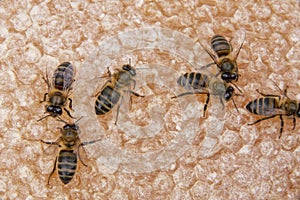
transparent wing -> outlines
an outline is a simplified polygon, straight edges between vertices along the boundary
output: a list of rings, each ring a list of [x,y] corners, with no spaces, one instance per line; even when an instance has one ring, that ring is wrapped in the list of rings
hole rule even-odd
[[[43,150],[44,154],[49,155],[56,155],[57,149],[59,148],[60,144],[61,138],[59,138],[55,141],[46,141],[42,140],[41,142],[44,147],[45,148]]]
[[[236,32],[235,33],[233,37],[230,41],[230,43],[232,47],[232,51],[233,59],[236,60],[239,54],[240,50],[242,47],[245,40],[246,34],[246,33],[245,29],[241,28],[243,29],[240,29]]]
[[[285,115],[287,114],[286,111],[280,109],[276,109],[272,108],[274,109],[269,108],[265,108],[264,110],[264,114],[265,116],[278,115],[282,115],[280,114]]]
[[[200,39],[198,41],[207,54],[212,58],[212,62],[217,63],[218,63],[218,56],[215,51],[211,48],[211,36],[210,38]],[[212,65],[210,62],[207,66],[206,64],[205,67],[208,67]]]
[[[82,142],[82,144],[80,139],[77,140],[77,154],[79,158],[79,159],[83,165],[87,166],[87,162],[89,161],[86,149],[85,148],[86,145],[92,144],[97,142],[103,139],[101,138],[99,139],[90,141]]]

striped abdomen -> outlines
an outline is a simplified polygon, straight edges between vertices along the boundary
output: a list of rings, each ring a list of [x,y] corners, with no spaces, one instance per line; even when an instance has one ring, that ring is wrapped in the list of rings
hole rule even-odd
[[[205,75],[200,73],[192,72],[190,73],[185,73],[185,74],[180,76],[177,81],[178,84],[183,87],[191,87],[195,89],[199,89],[204,88],[208,86],[208,76]]]
[[[64,62],[58,66],[54,72],[52,79],[52,83],[53,87],[59,90],[65,90],[70,89],[71,86],[74,80],[74,68],[72,64],[68,62]]]
[[[73,150],[61,150],[59,154],[57,166],[58,168],[58,174],[61,181],[65,184],[69,183],[72,179],[73,178],[76,171],[77,165],[77,157],[76,152],[75,154]]]
[[[275,98],[271,98],[267,97],[268,98],[262,98],[256,99],[252,101],[247,104],[246,109],[250,112],[257,115],[261,115],[265,116],[272,115],[276,112],[276,109],[280,109],[278,103],[279,99]]]
[[[121,94],[110,85],[106,85],[98,96],[95,102],[95,111],[97,115],[105,114],[106,113],[110,111],[118,102],[121,96]]]
[[[231,51],[231,46],[229,42],[222,36],[218,35],[216,35],[212,37],[211,41],[211,45],[212,49],[216,52],[216,54],[220,57],[228,55]]]

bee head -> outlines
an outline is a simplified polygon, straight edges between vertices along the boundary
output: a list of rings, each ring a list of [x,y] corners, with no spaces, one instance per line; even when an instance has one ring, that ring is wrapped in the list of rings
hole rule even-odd
[[[50,105],[48,106],[46,106],[46,112],[50,113],[52,117],[53,116],[58,116],[62,115],[62,108],[58,106]]]
[[[224,98],[227,102],[228,101],[232,98],[234,92],[234,88],[232,86],[228,86],[224,94]]]
[[[130,66],[132,65],[126,64],[128,65],[123,65],[122,69],[129,72],[133,77],[134,75],[135,77],[136,73],[135,69]]]
[[[79,126],[75,124],[67,124],[63,126],[63,130],[69,130],[78,131],[79,130]]]
[[[64,141],[67,146],[71,146],[75,144],[74,143],[79,134],[79,126],[75,124],[65,124],[62,129],[62,136]]]
[[[233,73],[229,72],[224,72],[223,74],[222,72],[221,79],[227,82],[228,83],[232,81],[237,81],[238,79],[238,74],[234,72]]]

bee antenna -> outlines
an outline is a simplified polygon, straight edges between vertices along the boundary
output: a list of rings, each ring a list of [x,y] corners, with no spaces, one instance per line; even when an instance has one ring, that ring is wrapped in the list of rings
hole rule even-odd
[[[41,121],[46,118],[52,115],[49,115],[51,114],[47,115],[43,117],[38,120],[37,121],[37,122]]]
[[[78,124],[76,123],[81,120],[83,117],[82,115],[80,118],[76,120],[74,124]]]
[[[68,122],[64,120],[60,117],[56,117],[58,118],[57,121],[62,122],[66,124],[68,124]],[[74,122],[74,124],[78,124],[76,123],[83,118],[83,116],[82,116]]]
[[[58,118],[57,121],[62,122],[66,124],[68,124],[68,122],[67,122],[60,117],[56,117]]]
[[[238,113],[239,113],[239,111],[235,102],[233,98],[232,97],[232,101]]]
[[[150,68],[145,67],[141,67],[139,68],[135,68],[135,70],[137,70],[148,69]]]
[[[129,58],[129,64],[131,67],[131,58]]]
[[[240,93],[244,93],[242,91],[235,83],[231,82],[232,86],[233,84],[234,86],[237,90],[239,90]]]

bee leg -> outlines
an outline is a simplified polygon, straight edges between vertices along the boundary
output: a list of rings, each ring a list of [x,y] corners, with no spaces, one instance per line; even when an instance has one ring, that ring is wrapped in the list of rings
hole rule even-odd
[[[208,92],[206,100],[204,107],[203,117],[205,117],[205,115],[208,105],[210,99],[210,95]]]
[[[282,135],[284,123],[282,116],[283,115],[280,115],[281,125],[280,130],[280,134],[278,138],[280,139]]]
[[[52,115],[47,115],[37,120],[37,122],[41,121],[46,118]]]
[[[296,123],[296,119],[294,115],[293,120],[293,131],[295,129]]]
[[[108,66],[107,68],[107,72],[110,78],[112,75],[112,74]]]
[[[235,88],[237,88],[241,94],[242,93],[243,93],[241,89],[234,83],[230,82],[231,84],[235,86]]]
[[[129,92],[133,95],[137,97],[146,97],[143,95],[141,95],[135,92],[130,90]]]
[[[237,112],[239,113],[239,111],[233,98],[231,98],[232,101],[235,107]]]
[[[57,142],[61,140],[61,139],[60,137],[57,141],[53,142],[51,142],[40,140],[41,142],[49,145],[56,145],[60,147],[59,143]]]
[[[248,123],[248,125],[253,125],[265,120],[273,118],[277,116],[278,115],[274,115],[270,116],[267,117],[263,118],[262,118],[252,123]]]
[[[146,97],[143,95],[141,95],[133,91],[130,90],[125,92],[130,92],[130,98],[129,102],[130,100],[129,106],[130,104],[130,108],[131,110],[132,99],[132,95],[136,96],[137,97]]]
[[[204,93],[192,92],[186,92],[179,94],[175,96],[171,97],[171,99],[180,97],[188,95],[199,94],[206,94],[208,93]]]
[[[48,178],[47,185],[49,185],[51,176],[52,176],[56,169],[57,157],[56,158],[54,164],[54,165],[53,169]]]
[[[103,76],[98,77],[101,78],[105,78],[113,76],[112,75],[111,71],[110,70],[108,66],[107,68],[107,73],[102,75]]]
[[[46,101],[46,96],[47,98],[48,93],[45,93],[44,96],[43,100],[39,102],[41,103]]]
[[[70,98],[68,98],[69,102],[69,107],[73,112],[72,103],[72,99]]]
[[[74,119],[76,118],[74,117],[70,114],[70,111],[65,108],[64,109],[65,111],[68,115],[70,117]]]
[[[204,70],[213,65],[215,65],[215,62],[211,62],[213,63],[210,63],[206,65],[202,66],[198,68],[195,69],[199,70]]]

